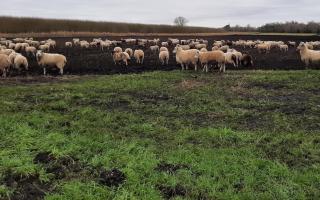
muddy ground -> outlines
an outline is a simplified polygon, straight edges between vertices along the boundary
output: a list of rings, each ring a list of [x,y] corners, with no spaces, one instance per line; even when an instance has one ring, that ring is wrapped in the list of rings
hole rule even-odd
[[[66,55],[68,62],[65,69],[65,74],[105,74],[128,73],[137,73],[145,71],[160,70],[166,70],[181,69],[175,62],[175,55],[171,52],[170,57],[169,66],[161,66],[158,60],[158,54],[152,54],[147,46],[145,49],[145,62],[141,65],[135,64],[135,60],[132,60],[128,67],[122,66],[116,66],[113,62],[111,54],[112,47],[110,50],[102,51],[98,48],[81,49],[76,47],[69,49],[64,48],[64,42],[72,40],[72,37],[50,37],[57,41],[57,48],[52,51]],[[280,69],[284,70],[291,69],[298,70],[305,69],[304,64],[300,61],[300,57],[296,49],[291,47],[287,53],[281,53],[278,49],[273,49],[270,54],[259,54],[256,49],[244,49],[236,47],[232,47],[242,52],[247,52],[253,57],[254,63],[253,69]],[[209,41],[209,49],[213,48],[210,44],[212,44],[214,40],[229,40],[233,41],[241,39],[248,40],[257,40],[255,39],[266,40],[295,41],[298,43],[301,41],[309,41],[320,40],[320,36],[309,36],[263,35],[229,35],[225,36],[200,37]],[[28,73],[32,75],[42,74],[42,69],[39,68],[34,58],[29,60],[31,71]],[[113,37],[103,38],[101,39],[120,40],[128,37]],[[139,48],[138,46],[126,45],[122,45],[123,49],[129,47],[133,49]],[[58,74],[58,70],[49,70],[49,73],[53,75]],[[191,37],[181,36],[176,37],[180,39],[192,39]],[[164,36],[160,37],[161,41],[166,41],[168,37]],[[93,38],[87,38],[80,38],[91,42]],[[36,40],[43,40],[49,38],[33,38]],[[147,39],[152,39],[155,37],[143,37]],[[228,66],[228,69],[233,69],[233,66]],[[314,66],[310,68],[320,68],[319,66]],[[13,73],[10,75],[14,76],[18,73]],[[132,38],[138,38],[140,37],[135,37],[129,36]],[[170,52],[174,49],[171,47]]]

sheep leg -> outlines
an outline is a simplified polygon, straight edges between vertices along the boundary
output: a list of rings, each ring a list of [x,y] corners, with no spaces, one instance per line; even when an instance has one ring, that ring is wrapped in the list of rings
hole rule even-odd
[[[184,64],[181,64],[182,72],[184,69]]]
[[[197,73],[197,64],[195,62],[195,70]]]
[[[63,68],[60,69],[60,74],[63,75]]]
[[[43,68],[44,76],[46,75],[46,68],[45,67]]]

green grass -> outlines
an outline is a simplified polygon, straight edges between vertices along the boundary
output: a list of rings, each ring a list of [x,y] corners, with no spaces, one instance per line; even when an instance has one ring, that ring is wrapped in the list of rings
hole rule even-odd
[[[55,200],[70,199],[160,199],[164,197],[159,190],[159,185],[170,187],[179,185],[186,189],[186,196],[174,196],[175,199],[317,199],[320,195],[320,122],[320,71],[228,71],[225,75],[211,74],[195,74],[191,72],[182,73],[178,71],[124,75],[81,77],[77,79],[55,83],[4,85],[0,86],[0,181],[0,199],[7,198],[14,193],[14,188],[4,184],[4,178],[9,172],[28,176],[39,173],[41,182],[53,184],[54,190],[46,194],[45,199]],[[108,187],[100,184],[94,175],[76,175],[61,179],[54,179],[52,174],[48,173],[43,166],[32,161],[39,152],[50,151],[58,158],[68,156],[79,159],[80,163],[97,168],[101,167],[107,170],[117,168],[125,174],[127,180],[118,187]],[[156,170],[160,163],[187,166],[172,173]]]

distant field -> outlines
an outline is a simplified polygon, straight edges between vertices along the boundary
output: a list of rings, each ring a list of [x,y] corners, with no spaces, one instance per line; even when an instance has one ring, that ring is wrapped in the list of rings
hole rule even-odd
[[[199,37],[222,36],[235,35],[260,36],[258,35],[265,36],[315,36],[318,34],[306,33],[270,33],[248,32],[219,32],[197,33],[160,33],[162,32],[156,33],[123,33],[101,32],[75,32],[57,31],[52,32],[47,32],[37,33],[33,32],[23,33],[0,33],[0,37],[6,37],[10,38],[15,37],[48,37],[46,38],[53,37],[112,37],[116,36],[127,37],[163,37],[167,36],[168,37],[187,37],[185,36],[194,37]]]
[[[320,92],[319,88],[320,71],[305,70],[303,71],[227,71],[224,75],[176,71],[110,76],[19,77],[0,80],[0,199],[46,199],[50,200],[83,199],[187,199],[317,199],[320,195]]]

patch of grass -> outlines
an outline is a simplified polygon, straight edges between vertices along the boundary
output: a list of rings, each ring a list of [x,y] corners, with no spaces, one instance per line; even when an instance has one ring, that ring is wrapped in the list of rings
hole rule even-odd
[[[84,77],[71,80],[51,83],[23,83],[7,86],[3,83],[0,87],[0,138],[0,199],[9,199],[22,198],[27,186],[33,188],[39,199],[162,199],[170,198],[183,199],[317,199],[320,194],[319,186],[320,180],[320,114],[319,71],[229,71],[224,75],[194,73],[174,71],[170,72],[155,72],[140,74]]]

